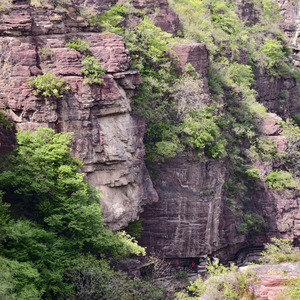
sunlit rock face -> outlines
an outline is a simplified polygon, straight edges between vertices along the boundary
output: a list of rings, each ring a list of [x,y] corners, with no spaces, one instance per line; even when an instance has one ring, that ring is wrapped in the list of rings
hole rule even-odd
[[[145,130],[144,122],[131,116],[130,98],[137,92],[136,87],[142,82],[138,72],[130,69],[131,60],[122,37],[112,34],[100,34],[95,27],[87,25],[82,19],[78,18],[71,7],[69,12],[57,10],[53,7],[37,8],[30,6],[28,1],[17,3],[9,14],[3,16],[0,25],[0,54],[1,58],[0,99],[1,105],[7,109],[7,116],[16,123],[16,128],[33,130],[40,126],[53,128],[58,132],[74,132],[72,149],[72,154],[83,160],[84,164],[82,170],[92,185],[102,190],[103,196],[101,202],[106,225],[116,231],[137,218],[144,204],[157,200],[157,196],[143,161],[144,153],[143,137]],[[89,43],[91,54],[98,58],[105,71],[104,81],[102,85],[89,85],[84,82],[80,69],[83,57],[81,53],[65,46],[69,39],[74,36]],[[34,96],[26,82],[30,76],[36,76],[48,71],[70,82],[71,89],[59,98]],[[47,44],[51,52],[46,58],[40,55],[39,49]],[[10,147],[6,141],[8,137],[1,133],[1,150],[6,143],[6,148]],[[109,8],[107,2],[103,7]]]

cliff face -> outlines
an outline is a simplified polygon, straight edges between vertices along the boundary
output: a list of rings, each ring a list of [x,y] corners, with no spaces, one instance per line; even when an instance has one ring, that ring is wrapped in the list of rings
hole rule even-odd
[[[228,205],[227,192],[223,185],[228,180],[229,161],[204,159],[199,162],[194,162],[191,155],[191,160],[187,157],[178,157],[163,163],[157,163],[153,165],[154,169],[153,184],[159,195],[159,201],[146,207],[142,214],[144,230],[140,242],[151,251],[161,251],[165,256],[176,260],[186,258],[194,258],[211,253],[216,253],[221,260],[233,259],[239,248],[261,246],[274,236],[293,239],[296,244],[300,242],[300,225],[299,218],[300,210],[298,196],[293,192],[289,190],[276,191],[269,189],[263,179],[258,180],[249,193],[253,209],[260,212],[266,222],[266,228],[259,233],[247,235],[238,232],[236,228],[236,217]],[[277,123],[281,119],[278,115],[285,118],[298,114],[300,104],[298,100],[299,89],[295,79],[288,75],[271,77],[264,68],[256,68],[254,88],[257,92],[257,100],[264,104],[272,114],[268,114],[260,121],[260,129],[265,136],[273,140],[278,153],[284,152],[287,147],[287,139],[280,134],[281,130]],[[297,34],[298,10],[299,3],[277,2],[281,7],[285,22],[282,26],[289,38]],[[259,13],[250,1],[239,1],[239,17],[249,25],[254,24],[259,21]],[[257,160],[254,165],[259,171],[261,179],[278,167],[278,163],[265,163]],[[202,63],[202,72],[197,64],[201,61],[189,57],[189,61],[202,77],[206,64]],[[246,52],[242,54],[240,63],[247,64],[248,56]],[[294,55],[294,65],[297,66],[297,49]],[[237,199],[237,205],[241,205],[242,199]]]
[[[273,236],[288,237],[300,241],[300,202],[292,191],[270,191],[262,179],[251,191],[250,196],[256,209],[261,211],[267,223],[267,230],[249,237],[236,230],[236,217],[226,204],[227,196],[224,184],[228,178],[229,161],[204,158],[195,162],[192,157],[177,157],[162,163],[152,164],[155,171],[151,181],[143,160],[145,152],[143,142],[145,122],[131,115],[130,101],[141,81],[138,71],[130,70],[130,58],[123,39],[115,34],[99,34],[95,26],[90,26],[75,14],[77,9],[87,5],[101,14],[118,1],[89,1],[75,0],[73,6],[66,9],[56,8],[51,4],[37,7],[30,5],[28,1],[17,1],[8,14],[1,13],[0,30],[1,75],[0,82],[0,102],[7,110],[7,116],[16,123],[16,128],[33,130],[39,126],[52,127],[58,132],[74,132],[73,154],[84,161],[83,171],[91,184],[103,191],[102,207],[106,224],[115,231],[124,227],[130,222],[136,220],[145,205],[145,210],[142,214],[144,230],[140,242],[150,250],[161,251],[168,258],[179,258],[195,257],[214,252],[222,259],[232,258],[240,248],[251,245],[261,245]],[[255,86],[259,100],[272,111],[284,117],[297,113],[300,104],[297,100],[298,90],[295,80],[286,75],[272,79],[264,69],[256,68],[255,73],[256,81]],[[99,59],[105,70],[104,83],[100,86],[84,84],[81,69],[82,54],[64,46],[73,35],[89,43],[91,54]],[[186,44],[174,46],[179,59],[175,69],[180,73],[187,63],[191,63],[200,76],[204,93],[208,94],[207,68],[210,64],[205,44]],[[26,83],[29,77],[40,74],[44,71],[50,71],[70,82],[71,90],[59,98],[34,96]],[[135,8],[144,10],[157,26],[174,35],[180,30],[179,18],[169,6],[166,0],[150,1],[132,1]],[[279,135],[280,129],[276,122],[281,119],[274,114],[268,114],[261,124],[262,131],[274,141],[278,152],[286,150],[286,138]],[[297,34],[298,2],[288,3],[278,3],[284,7],[283,15],[287,18],[283,27],[290,39]],[[241,1],[239,15],[251,25],[258,21],[258,12],[249,1]],[[1,154],[11,149],[14,141],[11,132],[3,130],[0,134]],[[257,161],[255,165],[263,178],[275,165]],[[54,52],[44,59],[38,51],[46,44]],[[135,26],[137,19],[133,17],[124,21],[126,26]],[[248,57],[246,52],[242,55],[240,63],[247,64]],[[295,47],[295,64],[297,66],[297,51]]]
[[[125,226],[131,221],[135,220],[145,203],[157,201],[157,195],[153,187],[143,161],[144,151],[143,139],[145,124],[130,115],[130,99],[141,82],[138,71],[129,70],[130,58],[122,38],[113,34],[101,34],[93,32],[97,29],[87,25],[75,15],[75,10],[71,7],[69,12],[58,10],[54,8],[37,8],[30,6],[28,2],[17,2],[9,14],[3,15],[0,30],[1,65],[0,98],[2,106],[6,107],[8,118],[14,121],[17,128],[33,130],[39,126],[54,128],[58,132],[74,132],[73,145],[73,154],[84,161],[83,171],[92,185],[102,189],[103,193],[102,205],[104,217],[108,226],[115,230]],[[80,71],[82,56],[78,51],[65,47],[70,36],[79,37],[89,44],[92,55],[99,59],[105,70],[104,84],[99,86],[85,84]],[[72,89],[60,98],[34,96],[26,83],[30,76],[38,75],[50,70],[53,75],[59,75],[70,83]],[[46,59],[39,54],[39,49],[46,44],[52,52]]]

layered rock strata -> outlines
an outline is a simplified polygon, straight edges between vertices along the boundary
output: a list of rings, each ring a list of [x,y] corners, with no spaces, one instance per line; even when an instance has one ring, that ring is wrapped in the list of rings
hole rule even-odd
[[[144,204],[158,199],[143,161],[144,152],[143,137],[146,124],[131,116],[130,99],[136,92],[136,87],[142,82],[138,72],[130,69],[130,58],[122,38],[113,34],[102,34],[83,31],[93,31],[94,29],[66,12],[60,14],[55,8],[34,8],[27,2],[19,2],[8,15],[2,15],[0,30],[1,75],[0,82],[0,102],[7,110],[7,117],[16,123],[16,128],[33,130],[40,126],[53,128],[58,132],[74,132],[72,150],[72,154],[84,161],[83,171],[92,185],[103,190],[102,204],[104,217],[107,225],[114,230],[120,229],[137,218]],[[89,85],[84,82],[80,69],[83,57],[81,53],[65,46],[72,35],[80,38],[88,43],[92,55],[100,60],[106,74],[102,85]],[[35,96],[26,83],[30,76],[36,76],[48,71],[70,82],[71,90],[63,94],[60,98]],[[44,46],[48,46],[48,54],[43,56],[39,50]]]

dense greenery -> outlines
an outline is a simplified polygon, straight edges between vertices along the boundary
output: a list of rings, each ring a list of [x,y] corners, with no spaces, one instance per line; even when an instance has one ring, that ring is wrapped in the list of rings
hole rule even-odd
[[[5,271],[1,276],[7,277],[7,284],[1,287],[0,292],[4,294],[10,293],[11,299],[39,299],[41,295],[43,299],[59,299],[72,296],[75,292],[72,280],[65,275],[66,270],[76,262],[78,257],[89,254],[98,256],[102,254],[107,256],[120,257],[133,253],[140,255],[145,254],[145,250],[137,245],[130,236],[122,232],[114,233],[104,228],[99,201],[100,194],[95,189],[91,189],[87,181],[83,179],[84,174],[76,172],[83,165],[79,159],[70,156],[72,133],[62,134],[56,134],[52,129],[40,128],[36,131],[18,131],[17,138],[17,146],[14,152],[1,163],[0,184],[1,193],[0,210],[0,231],[1,241],[0,254],[4,256],[0,262]]]
[[[50,96],[58,97],[70,89],[69,83],[65,80],[50,73],[51,72],[47,72],[42,75],[38,75],[37,77],[30,77],[27,82],[27,83],[33,90],[33,94],[37,96],[38,95],[40,94],[45,97]]]
[[[267,243],[265,246],[265,251],[262,252],[262,258],[259,260],[263,263],[269,263],[274,264],[284,262],[293,262],[300,261],[300,251],[296,249],[294,249],[292,245],[293,241],[288,239],[283,239],[271,238],[271,243]]]

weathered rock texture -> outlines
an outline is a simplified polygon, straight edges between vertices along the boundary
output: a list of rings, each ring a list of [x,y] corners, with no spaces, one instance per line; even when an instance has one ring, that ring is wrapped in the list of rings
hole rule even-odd
[[[281,294],[285,291],[287,287],[286,280],[299,277],[298,271],[300,268],[300,263],[298,262],[296,263],[284,263],[272,265],[251,266],[245,267],[255,273],[258,279],[255,283],[248,286],[248,292],[254,296],[259,300],[277,300],[282,299]]]
[[[141,82],[138,71],[129,70],[130,58],[122,38],[113,34],[102,34],[84,31],[95,30],[71,14],[61,13],[53,8],[34,8],[26,2],[21,2],[7,15],[2,15],[3,21],[0,26],[0,54],[1,59],[0,74],[0,103],[7,108],[7,117],[15,122],[17,128],[33,130],[40,126],[53,128],[58,132],[74,132],[73,145],[73,154],[85,161],[83,171],[92,185],[103,190],[102,204],[104,217],[107,225],[114,230],[119,229],[137,218],[144,204],[158,199],[143,161],[144,151],[143,139],[145,124],[130,115],[130,99],[136,92],[136,88]],[[83,56],[78,51],[65,47],[70,36],[80,37],[89,44],[92,55],[99,59],[105,70],[104,83],[100,85],[89,85],[84,82],[80,69]],[[71,90],[59,98],[34,96],[26,82],[30,76],[38,75],[47,71],[60,76],[71,84]],[[45,45],[49,46],[53,52],[45,59],[39,53],[39,49]]]
[[[180,74],[184,72],[185,67],[190,63],[194,67],[195,71],[199,74],[199,78],[201,82],[203,89],[203,93],[208,95],[209,91],[207,73],[207,68],[210,63],[208,56],[208,52],[205,45],[198,43],[193,44],[182,44],[176,45],[171,49],[176,53],[178,60],[176,64],[176,72]]]
[[[230,207],[224,184],[228,178],[229,162],[220,160],[206,159],[196,162],[185,157],[178,157],[163,163],[157,163],[153,165],[156,175],[153,180],[153,184],[159,195],[159,202],[146,206],[142,214],[144,230],[140,242],[150,251],[160,250],[164,256],[177,261],[181,258],[194,258],[213,253],[219,257],[222,262],[235,258],[235,252],[244,247],[258,247],[269,241],[271,237],[276,237],[294,239],[295,243],[300,242],[299,220],[300,208],[299,199],[293,191],[289,190],[278,191],[269,189],[263,179],[281,162],[273,163],[265,163],[259,160],[252,165],[259,170],[260,177],[248,191],[250,202],[248,209],[263,216],[267,226],[260,233],[247,236],[237,231],[237,219]],[[274,113],[268,113],[259,123],[262,134],[273,140],[278,152],[284,152],[287,147],[286,137],[279,135],[282,130],[276,121],[283,120]],[[236,197],[236,205],[242,207],[243,199]]]
[[[154,22],[156,26],[160,27],[162,30],[172,34],[175,36],[178,31],[183,32],[183,30],[179,22],[179,17],[169,5],[167,0],[134,0],[130,2],[135,8],[142,11],[146,11],[148,17]],[[133,20],[128,20],[129,24],[131,23],[134,26],[136,18],[131,19]],[[118,2],[122,4],[128,2],[128,0],[119,0]]]

